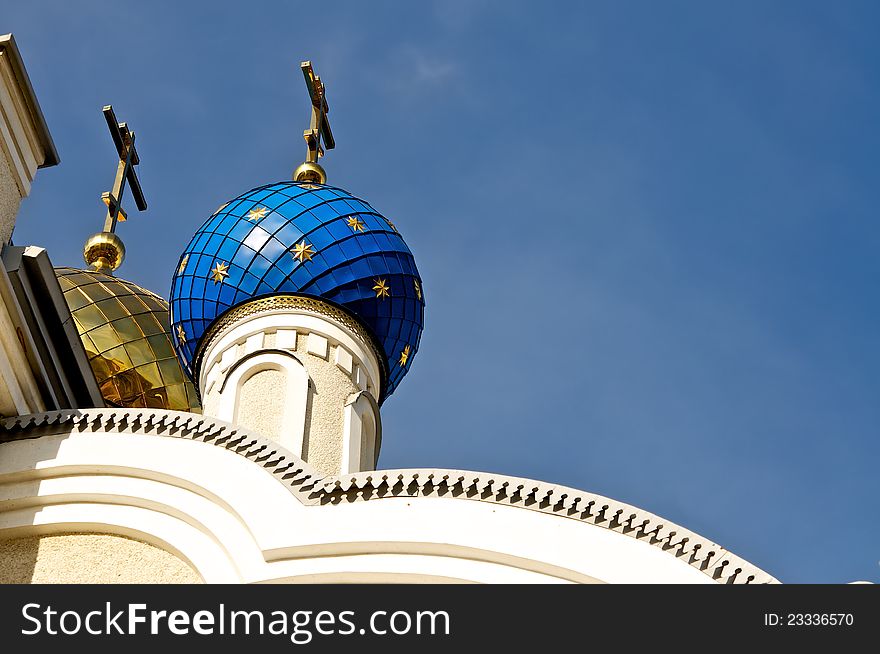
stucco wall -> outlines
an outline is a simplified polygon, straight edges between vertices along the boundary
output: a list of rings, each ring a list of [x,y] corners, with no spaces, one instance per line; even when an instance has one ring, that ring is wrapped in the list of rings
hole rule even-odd
[[[269,369],[258,372],[245,381],[240,390],[238,412],[236,423],[243,427],[251,429],[275,441],[280,441],[281,418],[283,408],[281,404],[286,396],[286,375],[283,371]]]
[[[0,244],[6,243],[10,237],[15,223],[15,219],[21,200],[21,195],[10,169],[10,164],[7,157],[0,147]]]
[[[297,341],[297,354],[307,371],[314,385],[311,401],[307,407],[306,422],[307,428],[303,450],[303,458],[320,471],[330,475],[336,473],[341,469],[343,450],[344,416],[344,408],[347,398],[358,389],[349,376],[333,363],[336,346],[328,347],[326,358],[308,352],[307,342],[308,336],[299,334]]]
[[[149,544],[116,535],[75,533],[71,534],[49,535],[0,540],[0,583],[202,583],[201,578],[188,564],[173,554]]]
[[[305,429],[302,455],[305,460],[322,472],[332,474],[340,470],[343,454],[344,410],[347,399],[359,389],[349,375],[334,364],[336,345],[327,345],[323,356],[314,353],[314,348],[309,348],[307,334],[299,334],[296,343],[296,355],[308,374],[311,381],[305,415]],[[239,391],[236,423],[278,441],[281,424],[281,408],[287,393],[286,373],[275,370],[262,370],[246,380]],[[214,410],[219,400],[216,391],[210,394],[205,411]],[[272,347],[274,334],[267,334],[264,347]]]
[[[265,331],[248,336],[246,342],[229,346],[222,360],[227,361],[225,376],[220,376],[202,392],[203,415],[218,417],[254,431],[282,444],[325,474],[335,474],[340,472],[343,461],[346,432],[346,404],[350,397],[361,389],[354,378],[356,369],[352,357],[342,346],[314,333],[302,333],[289,329],[290,340],[280,343],[276,332]],[[296,356],[285,364],[292,366],[285,371],[265,367],[268,363],[256,355],[260,350],[282,349]],[[298,438],[290,438],[293,432],[301,433],[301,447]],[[296,370],[304,371],[308,378],[295,375]],[[247,370],[248,366],[262,368],[253,373]],[[236,379],[241,379],[240,388],[236,388]],[[277,328],[270,323],[261,328]]]

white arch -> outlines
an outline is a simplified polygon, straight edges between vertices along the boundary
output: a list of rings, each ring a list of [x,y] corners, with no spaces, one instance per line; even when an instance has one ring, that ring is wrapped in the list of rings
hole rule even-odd
[[[58,413],[0,422],[0,538],[78,530],[118,534],[143,540],[183,557],[207,582],[400,581],[543,582],[627,582],[710,583],[730,580],[731,569],[749,564],[687,531],[690,540],[716,552],[712,566],[720,559],[734,561],[720,576],[693,556],[651,538],[636,538],[613,524],[588,522],[553,513],[454,491],[430,494],[382,494],[380,479],[424,479],[414,471],[381,471],[344,477],[323,477],[275,444],[192,414],[158,411],[91,410],[80,413]],[[774,580],[752,566],[747,574],[762,581]]]
[[[272,370],[284,373],[283,388],[276,389],[279,395],[272,398],[271,404],[281,410],[278,433],[265,435],[276,440],[287,449],[299,456],[303,455],[303,444],[307,427],[306,418],[311,389],[309,376],[304,366],[293,354],[280,350],[264,350],[243,358],[233,365],[222,380],[218,394],[215,412],[219,419],[235,424],[239,424],[238,413],[242,405],[241,396],[246,383],[259,373]]]

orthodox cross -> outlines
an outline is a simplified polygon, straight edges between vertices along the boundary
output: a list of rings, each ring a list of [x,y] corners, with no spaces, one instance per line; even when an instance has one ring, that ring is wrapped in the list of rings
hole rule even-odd
[[[103,106],[103,113],[118,153],[119,161],[112,191],[103,193],[101,198],[107,207],[107,213],[104,225],[104,232],[115,233],[116,222],[127,220],[127,215],[120,205],[127,180],[139,211],[144,211],[147,206],[134,166],[139,165],[139,158],[135,146],[135,133],[129,129],[126,123],[118,122],[111,105]]]
[[[325,148],[329,150],[335,148],[335,143],[327,116],[329,109],[326,99],[325,88],[319,77],[315,75],[310,61],[300,63],[312,105],[310,128],[303,133],[308,149],[306,162],[317,163],[319,157],[323,156]]]

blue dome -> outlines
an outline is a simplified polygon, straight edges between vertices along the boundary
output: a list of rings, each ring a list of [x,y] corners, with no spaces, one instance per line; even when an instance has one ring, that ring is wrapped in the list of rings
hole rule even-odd
[[[424,299],[421,279],[412,254],[394,225],[366,202],[332,186],[294,182],[281,182],[250,190],[219,208],[195,234],[179,260],[171,290],[171,318],[176,350],[185,368],[192,373],[193,360],[202,337],[218,317],[231,308],[255,298],[279,294],[295,294],[319,298],[347,310],[371,332],[386,359],[388,375],[380,401],[392,393],[409,368],[418,348],[424,319]]]

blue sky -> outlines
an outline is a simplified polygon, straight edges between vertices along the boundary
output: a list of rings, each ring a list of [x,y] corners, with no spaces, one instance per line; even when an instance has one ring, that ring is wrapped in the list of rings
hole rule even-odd
[[[114,150],[99,110],[107,102],[138,133],[140,176],[150,207],[120,227],[129,255],[120,275],[167,295],[175,262],[194,231],[218,205],[256,185],[286,179],[303,157],[308,105],[297,63],[310,58],[327,85],[336,148],[324,161],[331,182],[365,198],[396,223],[416,256],[427,294],[426,329],[410,375],[383,407],[384,435],[380,467],[447,467],[496,471],[575,486],[642,507],[714,540],[786,582],[880,581],[880,442],[880,349],[878,177],[880,166],[879,5],[869,2],[588,2],[583,3],[445,2],[430,3],[5,2],[0,32],[14,31],[63,163],[41,172],[15,228],[15,243],[47,246],[55,265],[81,265],[81,242],[102,225],[101,193],[109,188],[115,171]]]

